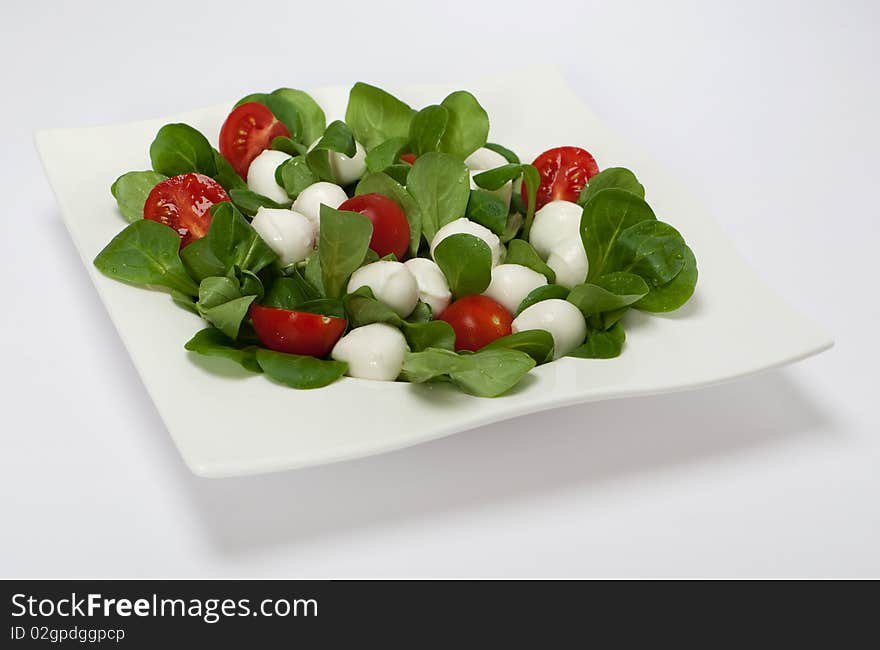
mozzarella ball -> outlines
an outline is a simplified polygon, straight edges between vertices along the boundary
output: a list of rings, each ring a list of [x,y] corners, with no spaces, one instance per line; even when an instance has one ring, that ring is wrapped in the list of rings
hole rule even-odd
[[[483,171],[496,168],[508,164],[507,159],[500,154],[486,147],[481,147],[469,155],[464,161],[468,168],[475,171]]]
[[[347,291],[351,293],[364,286],[369,287],[376,298],[394,310],[401,318],[405,318],[412,313],[419,299],[419,291],[416,279],[407,267],[402,263],[394,261],[378,261],[366,265],[356,270],[352,275],[348,284]]]
[[[268,198],[277,203],[284,205],[290,204],[291,200],[284,188],[276,182],[275,173],[278,167],[292,157],[286,153],[267,149],[257,156],[250,164],[247,174],[247,184],[249,189]]]
[[[589,266],[582,240],[578,237],[557,243],[552,249],[546,263],[556,273],[556,283],[569,289],[585,281]]]
[[[432,256],[438,244],[444,239],[452,235],[461,233],[473,235],[481,239],[489,246],[492,256],[492,265],[495,266],[499,263],[502,252],[502,246],[499,237],[483,226],[471,221],[465,217],[461,217],[440,228],[435,235],[431,242],[430,249]]]
[[[304,215],[313,225],[317,233],[320,234],[320,208],[322,204],[335,209],[349,198],[339,185],[321,181],[308,186],[299,194],[293,204],[292,209]]]
[[[554,246],[560,242],[575,239],[580,240],[580,223],[583,209],[575,203],[566,201],[556,200],[548,203],[535,213],[534,219],[529,236],[529,241],[541,257],[546,260]]]
[[[394,381],[400,373],[408,347],[404,335],[395,327],[382,323],[373,323],[352,330],[337,342],[331,352],[331,358],[348,363],[347,375],[357,378],[384,381]]]
[[[544,330],[550,333],[554,341],[554,351],[553,358],[557,359],[565,355],[583,343],[587,333],[587,326],[583,315],[580,310],[568,301],[560,299],[548,299],[534,304],[524,310],[512,321],[512,333],[530,330]]]
[[[275,253],[279,256],[281,264],[285,266],[305,260],[311,253],[314,248],[316,240],[316,232],[314,227],[304,215],[288,209],[276,209],[260,207],[253,219],[251,224],[258,234]]]
[[[365,163],[366,152],[363,146],[359,142],[355,142],[356,150],[354,157],[349,157],[339,152],[329,151],[329,163],[334,178],[339,185],[349,185],[360,179],[366,171],[366,161]],[[313,149],[319,140],[317,140],[310,146],[309,150]]]
[[[515,313],[517,308],[522,301],[533,289],[548,284],[545,276],[527,267],[517,264],[501,264],[492,269],[491,281],[484,294],[504,306],[511,314]]]
[[[435,318],[444,311],[451,301],[451,294],[446,277],[434,261],[424,258],[413,258],[403,263],[416,279],[419,293],[419,300],[429,305]]]

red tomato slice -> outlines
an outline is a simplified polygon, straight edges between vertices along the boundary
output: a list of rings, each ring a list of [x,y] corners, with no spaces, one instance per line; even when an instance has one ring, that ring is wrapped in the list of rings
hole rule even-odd
[[[224,188],[210,177],[197,173],[188,173],[170,178],[157,184],[148,195],[144,205],[144,218],[162,223],[176,230],[181,235],[181,248],[205,235],[211,222],[210,208],[214,204],[230,200]]]
[[[273,138],[279,136],[289,137],[290,133],[284,124],[280,122],[268,108],[259,102],[249,102],[236,107],[228,116],[221,129],[219,141],[221,154],[228,160],[240,177],[245,179],[251,162],[263,151],[269,148]]]
[[[548,150],[538,156],[532,164],[539,172],[541,178],[536,197],[536,209],[539,209],[551,201],[556,200],[576,201],[582,189],[590,178],[600,171],[593,156],[587,151],[579,147],[565,146]],[[525,183],[521,190],[524,202],[528,200]]]
[[[437,318],[450,324],[455,332],[455,349],[475,351],[497,339],[511,334],[512,316],[504,307],[492,299],[482,295],[472,295],[460,298],[447,307]]]
[[[315,356],[321,358],[327,355],[342,335],[347,323],[345,319],[310,313],[262,306],[254,304],[250,309],[250,316],[256,333],[260,341],[269,349],[284,353]]]
[[[394,200],[377,193],[370,193],[353,197],[342,203],[337,209],[348,211],[357,212],[367,217],[373,223],[373,232],[369,247],[382,258],[392,252],[400,261],[407,252],[410,239],[410,230],[408,221],[404,212]]]
[[[415,153],[404,153],[400,155],[401,161],[405,162],[411,165],[415,163],[416,157]]]

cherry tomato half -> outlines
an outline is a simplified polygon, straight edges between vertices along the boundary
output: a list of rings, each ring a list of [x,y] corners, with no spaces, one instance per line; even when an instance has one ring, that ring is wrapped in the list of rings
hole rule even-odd
[[[162,223],[176,230],[181,235],[181,248],[206,234],[211,221],[210,207],[214,204],[230,200],[223,187],[210,177],[197,173],[188,173],[167,179],[159,183],[151,190],[144,204],[144,218]]]
[[[256,305],[250,307],[250,316],[256,333],[260,341],[269,349],[284,353],[322,357],[327,356],[344,331],[347,323],[345,319],[310,313]]]
[[[273,138],[279,136],[289,137],[290,133],[284,124],[280,122],[268,108],[259,102],[247,102],[235,108],[229,115],[221,128],[219,140],[221,154],[228,160],[240,177],[246,179],[248,169],[252,161],[263,151],[269,148]]]
[[[482,295],[470,295],[458,299],[443,311],[438,318],[450,324],[455,332],[455,349],[476,351],[495,340],[511,333],[512,316],[504,307],[492,299]]]
[[[414,153],[404,153],[400,155],[400,160],[411,165],[415,164],[416,156]]]
[[[373,232],[369,247],[382,258],[392,252],[400,261],[406,253],[409,245],[410,235],[409,223],[403,210],[394,200],[377,193],[370,193],[353,197],[341,204],[338,209],[348,211],[357,212],[367,217],[373,223]]]
[[[536,195],[536,210],[540,208],[551,201],[556,200],[576,201],[582,189],[589,179],[600,171],[593,156],[587,151],[579,147],[565,146],[548,150],[538,156],[532,164],[539,172],[541,180]],[[528,199],[525,184],[523,183],[521,192],[524,202]]]

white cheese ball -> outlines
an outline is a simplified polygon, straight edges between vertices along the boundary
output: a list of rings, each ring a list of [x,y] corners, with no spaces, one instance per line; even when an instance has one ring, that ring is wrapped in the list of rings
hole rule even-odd
[[[552,249],[546,263],[556,273],[556,283],[570,289],[576,285],[584,282],[587,275],[589,264],[582,241],[579,236],[575,239],[565,240],[556,244]]]
[[[461,233],[473,235],[482,240],[489,246],[492,256],[492,267],[496,266],[500,260],[502,252],[502,246],[499,237],[493,233],[487,228],[464,217],[461,217],[440,228],[435,235],[431,242],[430,249],[432,257],[437,246],[442,240],[452,235]]]
[[[334,178],[339,185],[349,185],[360,179],[366,171],[366,161],[365,163],[366,152],[363,146],[359,142],[355,142],[356,150],[354,157],[349,157],[344,154],[333,151],[329,151],[329,164]],[[309,149],[311,151],[320,139],[312,144]]]
[[[260,207],[250,224],[271,249],[279,256],[281,264],[285,266],[302,261],[308,258],[314,248],[316,240],[316,230],[306,217],[298,212],[287,209],[277,209]]]
[[[331,352],[331,358],[348,363],[347,375],[357,378],[384,381],[394,381],[400,373],[408,347],[404,335],[395,327],[382,323],[373,323],[352,330],[337,342]]]
[[[409,316],[417,305],[419,298],[419,291],[416,279],[407,267],[402,263],[394,261],[378,261],[366,265],[358,269],[351,275],[347,288],[349,294],[361,287],[366,286],[370,288],[376,298],[391,308],[402,318]]]
[[[289,205],[291,200],[284,188],[276,182],[275,174],[278,167],[292,157],[286,153],[267,149],[257,156],[250,164],[247,174],[247,185],[251,191],[264,196],[281,205]]]
[[[547,280],[545,276],[527,267],[517,264],[501,264],[492,269],[491,281],[484,294],[504,306],[511,314],[515,313],[517,308],[522,301],[532,290],[547,284]]]
[[[583,315],[580,310],[568,301],[560,299],[548,299],[534,304],[524,310],[513,320],[512,329],[513,333],[530,330],[544,330],[550,333],[554,341],[554,351],[553,358],[557,359],[565,355],[583,343],[587,333],[587,326]]]
[[[478,170],[483,171],[496,168],[508,164],[507,159],[500,154],[486,147],[481,147],[469,155],[464,161],[467,167],[471,170]]]
[[[434,261],[424,258],[416,258],[409,259],[404,264],[416,279],[419,293],[419,300],[429,305],[435,318],[444,311],[451,301],[451,294],[447,280],[443,272]]]
[[[554,246],[560,242],[575,239],[580,240],[580,223],[583,210],[580,206],[573,202],[557,200],[548,203],[535,213],[534,220],[529,235],[529,241],[541,257],[546,260]]]
[[[292,209],[302,214],[314,225],[316,232],[320,234],[320,208],[322,204],[335,209],[349,198],[339,185],[321,181],[308,186],[299,194],[293,204]]]

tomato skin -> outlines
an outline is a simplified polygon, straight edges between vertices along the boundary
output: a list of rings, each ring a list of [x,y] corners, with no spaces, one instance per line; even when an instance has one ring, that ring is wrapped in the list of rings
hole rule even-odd
[[[536,209],[539,209],[552,200],[576,201],[582,189],[590,178],[600,171],[593,156],[587,151],[581,148],[572,146],[564,146],[547,150],[541,154],[531,164],[538,169],[541,179],[536,195]],[[524,202],[528,200],[526,187],[523,182],[521,192]]]
[[[476,351],[495,340],[504,336],[511,334],[512,316],[504,307],[487,296],[479,295],[473,295],[460,298],[447,307],[437,318],[450,324],[455,332],[455,351],[465,350]]]
[[[411,165],[415,164],[416,156],[414,153],[404,153],[400,155],[400,160]]]
[[[189,173],[169,178],[159,183],[151,190],[144,204],[144,218],[159,222],[170,227],[181,235],[181,248],[205,235],[211,222],[210,208],[217,203],[230,200],[224,188],[212,178],[198,173]]]
[[[256,333],[261,342],[271,350],[292,354],[325,357],[342,335],[347,323],[345,319],[298,311],[263,306],[254,304],[250,309],[250,316]]]
[[[392,252],[398,260],[402,259],[408,250],[410,237],[410,227],[405,213],[395,201],[378,193],[370,193],[352,197],[340,205],[337,209],[348,211],[357,212],[367,217],[373,223],[373,232],[369,247],[382,258]]]
[[[258,155],[270,147],[272,139],[278,136],[290,137],[290,133],[284,124],[280,122],[268,108],[259,102],[248,102],[234,108],[221,127],[219,140],[220,152],[230,163],[241,178],[246,179],[249,166]]]

